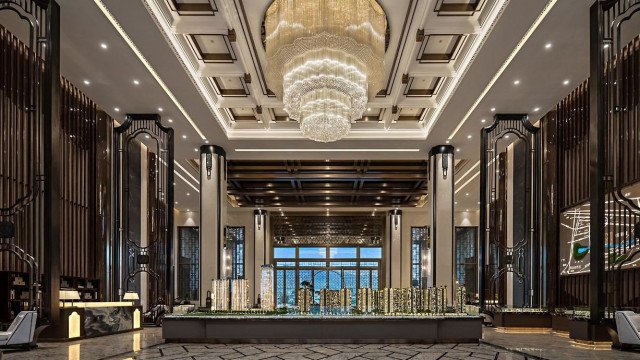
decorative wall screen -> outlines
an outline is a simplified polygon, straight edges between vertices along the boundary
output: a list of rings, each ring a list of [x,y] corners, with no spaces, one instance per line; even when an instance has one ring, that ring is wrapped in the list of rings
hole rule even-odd
[[[173,240],[173,168],[174,162],[173,129],[164,127],[160,121],[160,116],[156,114],[129,114],[123,124],[115,129],[114,139],[116,152],[114,164],[114,172],[116,181],[115,194],[115,248],[117,252],[114,257],[122,260],[119,264],[118,295],[122,296],[136,281],[138,273],[147,273],[149,277],[149,288],[140,290],[147,292],[150,306],[165,304],[171,307],[173,302],[172,248]],[[146,178],[146,204],[137,198],[143,187],[133,188],[137,181],[136,172],[141,170],[136,164],[136,155],[143,143],[148,152],[147,173],[140,176]],[[142,232],[136,231],[141,221],[141,209],[135,209],[144,204],[147,210],[146,239],[141,238]]]
[[[426,252],[428,248],[428,227],[411,227],[411,286],[421,288],[426,285],[423,276],[423,265],[425,268],[427,264],[423,264],[423,258],[426,258]]]
[[[231,278],[236,279],[245,279],[245,227],[227,227],[227,246],[230,250],[231,262]]]
[[[200,250],[199,227],[178,227],[178,239],[179,243],[178,252],[178,277],[177,296],[182,299],[195,300],[199,300],[199,285],[200,281],[199,272],[199,256]]]
[[[514,299],[506,299],[504,278],[506,273],[511,273],[516,280],[513,284],[515,294],[518,286],[521,290],[520,299],[523,306],[541,306],[540,291],[540,282],[545,278],[544,268],[539,265],[540,227],[538,214],[540,207],[540,144],[539,129],[530,123],[526,114],[497,114],[494,118],[494,123],[481,130],[480,197],[479,288],[480,307],[484,309],[486,299],[499,306],[504,305]],[[513,172],[521,177],[513,180],[513,198],[511,203],[502,205],[500,200],[503,196],[505,175],[502,157],[510,143],[517,161],[513,165],[521,170]],[[507,205],[513,209],[512,226],[520,232],[513,231],[513,245],[509,247],[504,237],[504,226],[507,222]],[[512,139],[508,141],[509,136],[515,136],[516,140]]]
[[[456,280],[460,286],[465,286],[467,293],[467,299],[476,299],[477,290],[478,270],[478,258],[477,254],[478,250],[477,245],[478,241],[477,237],[478,227],[455,227],[455,270]]]

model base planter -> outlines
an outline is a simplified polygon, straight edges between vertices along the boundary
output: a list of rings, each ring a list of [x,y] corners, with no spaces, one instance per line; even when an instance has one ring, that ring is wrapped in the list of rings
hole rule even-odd
[[[570,328],[571,318],[565,315],[561,314],[553,314],[552,316],[551,314],[552,322],[552,330],[558,332],[567,334],[570,332]]]
[[[552,327],[552,319],[550,314],[539,312],[497,312],[494,316],[493,326],[507,328],[521,328],[532,329],[530,328],[549,329]]]
[[[164,339],[168,342],[242,343],[477,343],[482,336],[482,319],[478,316],[427,317],[423,316],[335,316],[331,317],[299,316],[168,316],[164,318],[162,330]]]
[[[576,340],[590,342],[611,342],[613,337],[609,334],[610,328],[603,324],[590,324],[588,319],[572,319],[570,323],[570,330],[569,335],[571,339]]]

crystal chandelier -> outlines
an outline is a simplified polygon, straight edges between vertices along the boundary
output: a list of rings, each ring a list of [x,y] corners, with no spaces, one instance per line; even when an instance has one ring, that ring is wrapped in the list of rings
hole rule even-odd
[[[349,133],[352,121],[361,118],[366,108],[369,96],[374,96],[381,86],[384,70],[385,35],[387,25],[384,11],[375,0],[275,0],[266,12],[265,23],[266,32],[267,78],[270,89],[283,100],[285,110],[291,119],[299,121],[303,135],[315,141],[330,142],[341,139]]]

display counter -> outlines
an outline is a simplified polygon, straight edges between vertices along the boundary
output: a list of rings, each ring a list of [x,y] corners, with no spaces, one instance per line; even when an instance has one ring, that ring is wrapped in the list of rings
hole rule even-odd
[[[48,327],[39,338],[43,340],[72,340],[107,335],[141,329],[142,307],[126,301],[124,302],[76,302],[72,303],[66,302],[60,304],[60,323],[54,326]]]
[[[394,316],[360,315],[328,316],[302,315],[254,315],[167,315],[164,319],[162,328],[163,338],[168,342],[244,343],[477,343],[482,336],[482,318],[478,316],[459,315],[445,316],[400,315]]]

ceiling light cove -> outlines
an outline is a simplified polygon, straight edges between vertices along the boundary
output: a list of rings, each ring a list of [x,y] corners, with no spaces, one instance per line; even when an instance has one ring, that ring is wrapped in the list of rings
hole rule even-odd
[[[546,17],[557,2],[557,0],[548,0],[547,4],[539,15],[503,63],[487,85],[452,132],[448,138],[452,140],[478,106],[500,77],[511,63],[516,56],[524,46],[531,36]],[[495,111],[494,107],[491,111]]]
[[[419,152],[421,149],[392,149],[370,148],[350,148],[328,149],[311,149],[289,148],[285,149],[263,148],[236,148],[235,151],[238,152],[305,152],[321,152],[325,153],[334,152],[350,152],[354,153],[359,152]]]
[[[187,120],[202,139],[206,137],[205,136],[170,89],[139,49],[124,29],[116,19],[111,12],[103,2],[102,0],[94,0],[94,2],[116,30],[125,42],[138,58],[170,99]],[[139,85],[140,81],[136,79],[133,80],[134,85]]]
[[[368,99],[381,89],[384,71],[385,35],[387,26],[385,12],[377,2],[368,0],[342,0],[338,2],[320,1],[293,2],[285,0],[275,0],[267,10],[265,21],[266,35],[267,79],[269,86],[284,103],[284,110],[291,119],[299,121],[302,134],[309,139],[321,142],[332,142],[347,136],[351,127],[351,122],[361,118],[367,108]]]

